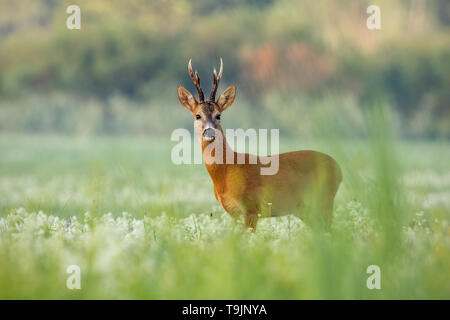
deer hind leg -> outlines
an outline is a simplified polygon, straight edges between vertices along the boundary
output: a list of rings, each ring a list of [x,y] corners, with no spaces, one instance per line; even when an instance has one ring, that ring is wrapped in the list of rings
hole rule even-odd
[[[255,231],[256,229],[258,218],[259,218],[257,213],[246,213],[245,216],[245,224],[244,224],[246,229],[252,229],[252,231]]]

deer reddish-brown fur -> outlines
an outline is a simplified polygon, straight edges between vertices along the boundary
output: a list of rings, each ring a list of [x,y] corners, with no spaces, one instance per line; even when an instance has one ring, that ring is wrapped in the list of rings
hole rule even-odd
[[[220,114],[233,103],[237,88],[233,85],[227,88],[216,101],[215,96],[219,82],[222,76],[222,59],[219,74],[213,71],[213,88],[209,100],[205,102],[197,71],[193,72],[190,60],[188,66],[188,70],[199,95],[199,101],[187,90],[183,86],[178,86],[178,96],[182,106],[189,110],[194,118],[194,126],[202,148],[203,158],[208,172],[214,184],[214,193],[217,200],[228,214],[235,218],[244,214],[245,227],[255,229],[259,216],[278,216],[292,213],[297,214],[312,226],[319,225],[329,228],[331,224],[334,199],[342,178],[341,169],[335,160],[326,154],[310,150],[296,151],[279,154],[279,168],[277,173],[272,175],[261,175],[260,168],[266,165],[268,161],[262,162],[264,157],[257,156],[257,164],[250,164],[250,158],[254,155],[244,154],[245,160],[243,164],[238,164],[237,157],[242,155],[233,151],[227,142],[220,124]],[[234,160],[231,164],[227,161],[219,162],[215,161],[215,152],[204,152],[213,141],[219,141],[224,155],[231,154]]]

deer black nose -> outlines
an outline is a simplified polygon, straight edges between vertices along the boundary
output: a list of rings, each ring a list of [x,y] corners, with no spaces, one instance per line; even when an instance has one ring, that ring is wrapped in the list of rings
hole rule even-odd
[[[213,141],[215,138],[215,130],[212,128],[208,128],[203,131],[203,136],[204,140],[208,141]]]

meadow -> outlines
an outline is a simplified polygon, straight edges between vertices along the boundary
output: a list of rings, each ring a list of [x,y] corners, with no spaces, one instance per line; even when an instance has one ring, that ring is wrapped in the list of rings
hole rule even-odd
[[[215,201],[212,183],[203,165],[173,165],[170,160],[171,143],[168,137],[83,137],[4,134],[0,136],[0,298],[63,299],[117,298],[156,299],[383,299],[450,299],[450,146],[448,142],[391,140],[382,129],[365,139],[353,140],[317,140],[282,138],[280,152],[298,149],[313,149],[329,153],[337,159],[344,171],[344,181],[336,198],[333,227],[330,233],[314,232],[296,216],[261,219],[255,232],[243,231],[242,221],[233,221]],[[78,265],[81,269],[81,290],[69,290],[66,286],[68,265]],[[381,289],[370,290],[366,285],[369,265],[378,265],[381,271]]]

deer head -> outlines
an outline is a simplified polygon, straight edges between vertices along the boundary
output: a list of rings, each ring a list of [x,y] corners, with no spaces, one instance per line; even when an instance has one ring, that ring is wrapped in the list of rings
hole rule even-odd
[[[198,137],[203,141],[207,143],[214,141],[218,131],[223,134],[220,124],[221,117],[221,113],[229,107],[233,103],[236,92],[236,88],[233,84],[225,90],[216,101],[215,97],[217,89],[223,73],[223,62],[220,58],[220,65],[219,74],[217,74],[216,69],[213,70],[213,87],[210,95],[209,100],[205,101],[203,92],[200,85],[200,79],[197,71],[193,72],[191,62],[189,59],[188,67],[188,71],[193,82],[198,92],[198,100],[186,89],[180,85],[178,87],[178,95],[181,105],[192,113],[194,120],[194,127]]]

